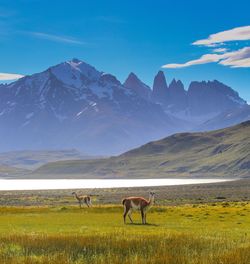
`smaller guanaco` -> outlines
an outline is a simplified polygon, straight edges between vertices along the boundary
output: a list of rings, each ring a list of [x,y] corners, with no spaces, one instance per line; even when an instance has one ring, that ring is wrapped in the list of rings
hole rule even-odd
[[[76,192],[72,192],[72,195],[75,195],[75,198],[78,200],[80,208],[81,208],[83,202],[89,207],[92,205],[90,196],[86,195],[81,195],[79,196]]]

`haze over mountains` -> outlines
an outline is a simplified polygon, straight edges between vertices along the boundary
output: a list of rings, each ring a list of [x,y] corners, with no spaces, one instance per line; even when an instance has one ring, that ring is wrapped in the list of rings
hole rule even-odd
[[[0,139],[1,151],[6,151],[26,149],[57,149],[76,148],[93,155],[107,155],[120,153],[150,141],[178,132],[192,130],[208,130],[232,125],[250,119],[250,107],[234,90],[218,81],[200,82],[193,81],[186,92],[181,81],[173,79],[168,86],[163,72],[161,71],[155,76],[153,89],[142,82],[134,73],[130,73],[123,85],[115,76],[99,71],[92,66],[78,59],[74,59],[49,68],[43,72],[24,77],[10,84],[0,85]]]

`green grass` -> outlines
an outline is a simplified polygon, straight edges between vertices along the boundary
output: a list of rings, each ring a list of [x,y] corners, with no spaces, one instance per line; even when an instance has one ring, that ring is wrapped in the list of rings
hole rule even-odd
[[[0,263],[88,263],[140,263],[201,264],[250,264],[250,203],[219,203],[215,204],[175,206],[171,207],[161,206],[154,207],[148,214],[148,225],[140,225],[140,218],[138,213],[134,213],[133,217],[135,224],[123,224],[122,216],[123,210],[122,206],[111,205],[80,209],[76,207],[0,207]]]

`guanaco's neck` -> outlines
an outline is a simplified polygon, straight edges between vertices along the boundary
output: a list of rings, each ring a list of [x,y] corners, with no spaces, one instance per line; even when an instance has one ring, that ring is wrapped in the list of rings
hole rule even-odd
[[[77,200],[78,199],[79,201],[79,195],[78,197],[77,193],[74,193]]]
[[[154,203],[154,195],[150,195],[149,200],[149,205],[153,205]]]

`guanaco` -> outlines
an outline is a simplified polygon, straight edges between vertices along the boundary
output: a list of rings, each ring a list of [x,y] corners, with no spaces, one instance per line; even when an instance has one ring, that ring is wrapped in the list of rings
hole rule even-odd
[[[122,201],[123,207],[124,205],[124,212],[123,217],[124,219],[124,223],[126,223],[126,218],[127,214],[130,220],[132,224],[133,222],[133,221],[131,217],[132,212],[136,210],[138,210],[141,212],[142,224],[146,224],[146,215],[147,211],[151,208],[154,202],[155,194],[154,192],[150,192],[149,195],[149,200],[144,199],[146,198],[140,197],[132,197],[124,198]]]
[[[72,195],[75,195],[75,198],[78,200],[80,208],[81,208],[82,204],[83,201],[89,208],[92,204],[91,205],[91,200],[90,196],[87,195],[83,195],[79,196],[76,192],[72,192]]]

